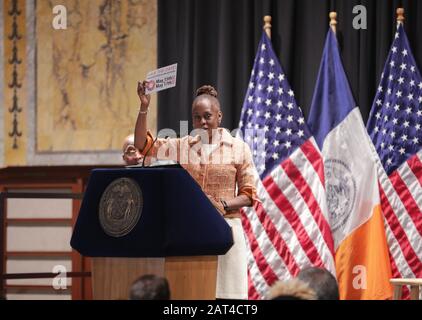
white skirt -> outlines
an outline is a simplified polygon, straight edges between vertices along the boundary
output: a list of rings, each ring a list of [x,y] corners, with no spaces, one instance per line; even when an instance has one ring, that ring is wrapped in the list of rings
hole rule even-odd
[[[229,219],[225,219],[228,224],[232,228],[234,244],[226,254],[218,256],[217,278],[216,291],[216,298],[225,299],[248,299],[247,261],[246,243],[243,229],[240,218],[233,218]]]

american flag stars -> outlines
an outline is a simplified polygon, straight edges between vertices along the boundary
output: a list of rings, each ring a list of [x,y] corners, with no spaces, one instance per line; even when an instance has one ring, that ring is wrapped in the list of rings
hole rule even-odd
[[[409,52],[407,39],[405,39],[402,27],[396,33],[394,42],[391,49],[382,75],[381,82],[378,88],[374,106],[368,124],[368,130],[375,145],[380,155],[381,161],[388,174],[396,169],[410,156],[417,152],[421,148],[422,133],[420,130],[422,122],[422,80],[413,57]],[[391,145],[392,148],[386,147]]]
[[[304,117],[294,98],[294,93],[285,79],[287,79],[272,50],[267,50],[268,46],[265,43],[261,45],[260,55],[256,58],[249,85],[241,117],[241,130],[252,151],[257,168],[261,177],[267,173],[282,160],[288,156],[310,136],[309,132],[305,125]],[[267,149],[265,155],[261,152],[254,152],[264,142]],[[246,138],[249,135],[256,137],[251,139]]]

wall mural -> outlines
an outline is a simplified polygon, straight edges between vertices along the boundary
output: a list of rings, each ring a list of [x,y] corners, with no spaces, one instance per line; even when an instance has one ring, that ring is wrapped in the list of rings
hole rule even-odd
[[[139,105],[136,90],[137,81],[143,79],[147,72],[156,68],[156,2],[147,0],[39,0],[36,3],[36,24],[35,28],[36,44],[36,152],[74,152],[119,150],[124,136],[133,131]],[[52,11],[56,5],[63,5],[67,12],[67,29],[54,29],[52,23],[53,16]],[[151,128],[156,128],[155,115],[151,114],[149,118]]]

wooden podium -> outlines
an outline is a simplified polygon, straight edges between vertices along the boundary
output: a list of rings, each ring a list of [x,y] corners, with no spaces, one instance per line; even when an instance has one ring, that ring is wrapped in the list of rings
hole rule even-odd
[[[215,299],[218,255],[224,255],[233,244],[231,228],[210,202],[199,186],[185,170],[180,167],[156,168],[96,169],[92,171],[72,237],[71,246],[84,256],[92,257],[92,282],[94,299],[128,299],[131,285],[139,277],[146,274],[153,274],[166,277],[169,283],[172,299],[183,300]],[[142,199],[142,206],[138,210],[139,216],[131,230],[122,235],[111,233],[104,228],[104,199],[103,194],[110,194],[110,186],[117,185],[116,198],[108,202],[114,204],[105,212],[113,218],[111,226],[123,224],[118,220],[133,215],[133,207],[124,211],[126,198],[129,203],[136,203],[136,199]],[[132,195],[129,187],[125,186],[121,179],[128,181],[133,185],[138,185],[142,195]]]
[[[171,299],[176,300],[210,300],[215,299],[216,288],[217,260],[217,256],[193,256],[189,257],[147,258],[92,258],[92,274],[93,296],[94,300],[124,300],[128,297],[131,285],[137,278],[145,274],[154,274],[160,276],[165,276],[168,280],[171,292]]]

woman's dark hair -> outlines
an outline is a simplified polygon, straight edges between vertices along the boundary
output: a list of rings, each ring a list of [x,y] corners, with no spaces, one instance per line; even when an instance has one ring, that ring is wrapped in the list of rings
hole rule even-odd
[[[197,89],[196,93],[196,97],[200,96],[201,95],[209,95],[215,98],[217,98],[218,94],[217,90],[213,87],[210,85],[204,85]]]
[[[199,100],[203,99],[207,99],[211,100],[214,105],[219,109],[220,109],[220,103],[217,97],[218,97],[218,93],[216,89],[213,86],[209,85],[204,85],[200,87],[199,87],[196,92],[196,97],[193,102],[193,107]]]

